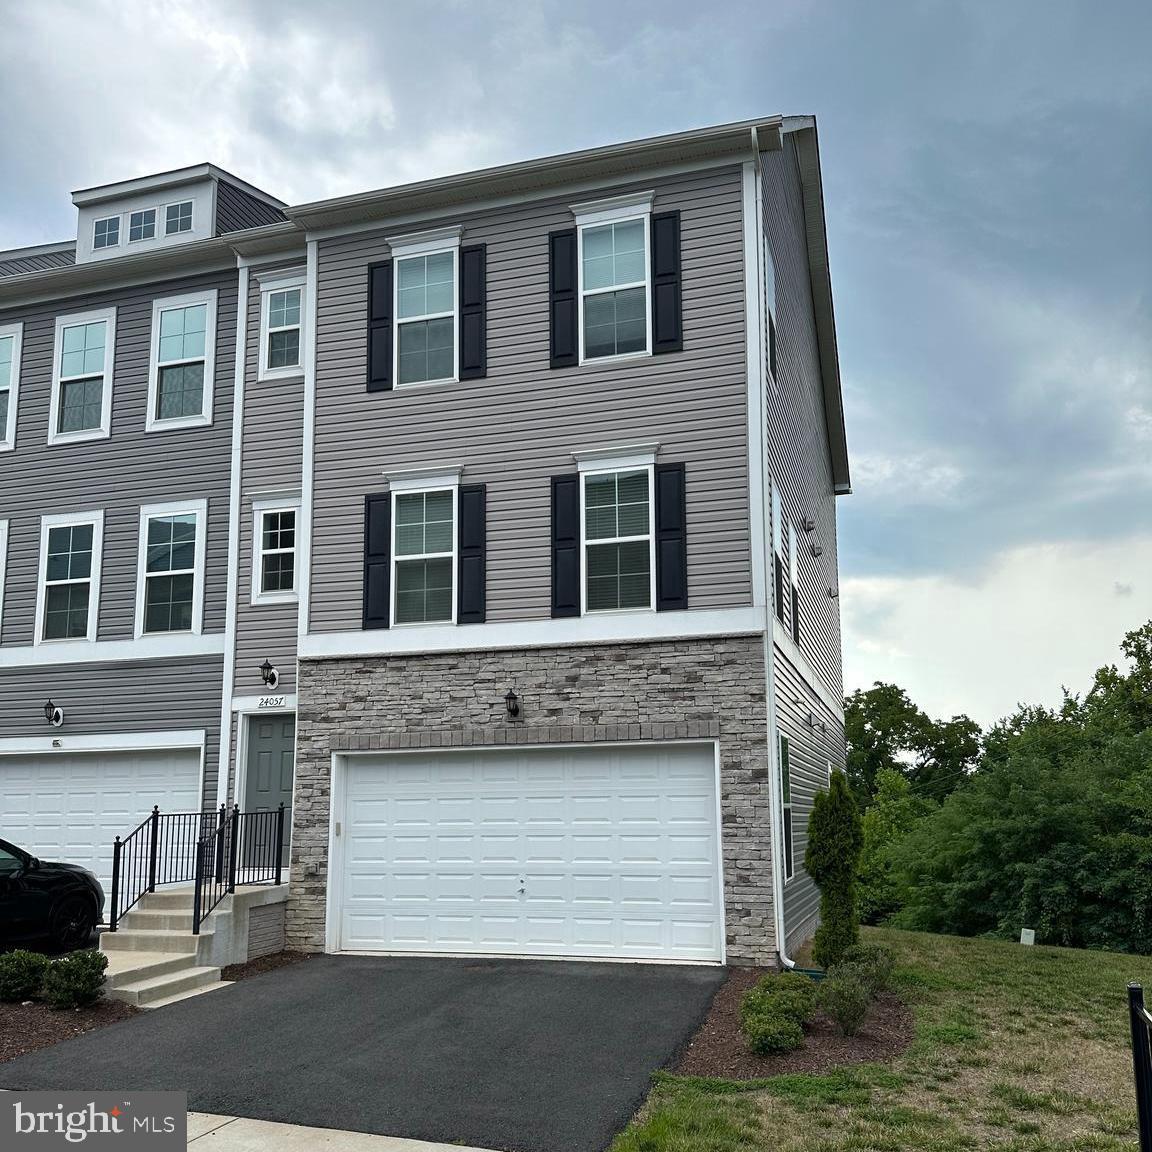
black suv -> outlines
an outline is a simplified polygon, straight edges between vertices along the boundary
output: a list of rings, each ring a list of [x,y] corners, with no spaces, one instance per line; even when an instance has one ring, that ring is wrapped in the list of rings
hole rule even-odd
[[[49,940],[56,949],[67,951],[87,946],[103,912],[104,893],[96,877],[86,869],[72,864],[41,861],[11,843],[0,839],[0,947],[25,942]]]

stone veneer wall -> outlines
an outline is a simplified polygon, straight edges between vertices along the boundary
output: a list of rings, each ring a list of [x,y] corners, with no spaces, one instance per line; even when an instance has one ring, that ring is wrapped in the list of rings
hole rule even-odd
[[[776,963],[771,866],[770,803],[762,638],[753,636],[693,641],[650,642],[491,652],[300,661],[298,733],[287,947],[308,950],[324,949],[331,754],[337,751],[489,745],[720,738],[721,804],[727,950],[730,963]],[[506,720],[504,694],[512,686],[521,698],[521,718],[513,724]]]

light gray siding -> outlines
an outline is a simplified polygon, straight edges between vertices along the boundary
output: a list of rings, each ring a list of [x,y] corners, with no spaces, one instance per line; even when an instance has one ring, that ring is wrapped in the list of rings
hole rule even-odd
[[[843,724],[809,687],[783,651],[777,645],[774,655],[774,686],[778,730],[789,740],[790,778],[791,786],[794,875],[785,885],[783,905],[786,941],[790,955],[813,931],[818,921],[819,891],[804,869],[808,824],[815,794],[828,788],[829,763],[836,768],[843,768],[845,753]],[[815,727],[808,722],[811,715],[815,720]]]
[[[131,663],[62,665],[31,669],[0,669],[0,738],[59,736],[65,743],[69,737],[99,733],[127,733],[203,729],[207,735],[204,802],[207,808],[215,805],[221,710],[222,659],[218,657],[151,660]],[[43,717],[43,706],[49,697],[66,710],[64,727],[50,730]]]
[[[748,516],[747,419],[740,167],[733,166],[605,190],[596,197],[654,188],[654,211],[681,210],[685,351],[639,360],[558,370],[549,369],[548,232],[573,225],[569,203],[593,198],[586,194],[428,222],[426,226],[461,223],[466,244],[487,244],[488,376],[484,379],[371,394],[365,389],[367,266],[388,256],[387,232],[412,232],[413,225],[321,241],[319,248],[315,489],[311,622],[313,632],[361,628],[363,495],[384,489],[383,471],[405,465],[462,465],[464,483],[488,483],[488,621],[547,617],[550,613],[550,476],[575,470],[572,450],[657,440],[660,460],[687,465],[689,605],[694,608],[742,607],[751,601]]]
[[[775,272],[775,309],[777,333],[777,380],[765,382],[769,472],[782,494],[784,562],[787,568],[787,522],[795,525],[798,538],[800,626],[799,647],[832,693],[842,695],[841,631],[838,599],[829,596],[829,588],[838,589],[836,511],[821,384],[819,357],[805,238],[802,194],[792,140],[785,135],[783,150],[762,154],[765,228]],[[806,534],[801,526],[805,517],[816,522],[814,531]],[[813,543],[822,548],[820,557],[812,556]],[[790,597],[784,620],[790,620]]]

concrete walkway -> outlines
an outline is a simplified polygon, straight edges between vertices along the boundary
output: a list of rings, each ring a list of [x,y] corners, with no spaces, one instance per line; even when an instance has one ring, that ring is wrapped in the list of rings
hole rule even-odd
[[[188,1116],[188,1146],[199,1152],[489,1152],[483,1149],[352,1132],[300,1126],[202,1113],[190,1112]]]

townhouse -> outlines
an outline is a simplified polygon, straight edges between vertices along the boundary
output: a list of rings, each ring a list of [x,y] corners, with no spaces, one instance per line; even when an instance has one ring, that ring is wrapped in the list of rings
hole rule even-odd
[[[210,168],[210,179],[258,200],[268,215],[183,248],[188,258],[216,243],[232,262],[216,274],[214,419],[159,435],[147,429],[149,378],[167,367],[164,322],[143,323],[158,298],[183,299],[208,283],[131,289],[136,326],[119,325],[108,451],[47,473],[56,358],[21,368],[17,460],[29,445],[20,504],[0,495],[11,538],[0,642],[0,692],[20,706],[0,745],[0,787],[32,811],[60,811],[76,827],[74,761],[145,773],[126,733],[181,732],[201,750],[197,785],[175,746],[148,751],[158,784],[137,777],[144,812],[185,772],[176,802],[267,807],[292,799],[288,943],[306,949],[775,963],[816,925],[817,893],[801,867],[811,800],[844,758],[835,499],[850,490],[815,125],[811,118],[769,117],[286,208]],[[98,511],[108,523],[89,633],[66,640],[36,636],[64,545],[55,525],[69,529],[67,564],[80,572]],[[65,308],[54,285],[68,283],[68,316],[113,303],[78,295],[89,262],[17,274],[0,279],[0,300],[46,302],[10,322],[51,328]],[[198,548],[199,606],[166,591]],[[147,623],[164,612],[198,626],[155,638]],[[65,721],[49,736],[38,710],[51,695]],[[134,203],[123,202],[119,228],[132,230]]]

